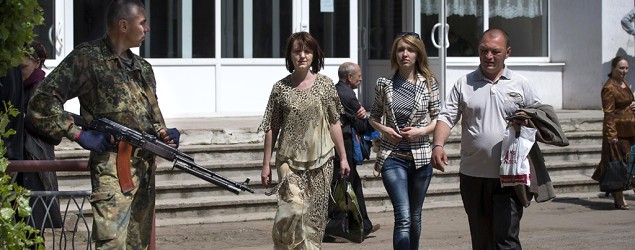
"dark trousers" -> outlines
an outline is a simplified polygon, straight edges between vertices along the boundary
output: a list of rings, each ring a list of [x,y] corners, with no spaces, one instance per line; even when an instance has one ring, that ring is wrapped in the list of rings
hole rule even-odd
[[[353,159],[353,143],[351,137],[344,137],[344,144],[347,156],[347,160],[350,168],[350,172],[346,180],[351,183],[351,185],[358,200],[360,210],[363,220],[364,232],[366,236],[371,232],[372,224],[368,216],[363,193],[361,179],[356,169],[356,165]],[[334,169],[332,183],[333,184],[339,179],[341,178],[340,169],[340,159],[337,154],[334,160]],[[335,215],[332,209],[332,199],[329,199],[329,218],[340,218],[340,216]]]
[[[460,190],[465,210],[467,214],[469,223],[472,243],[472,249],[478,250],[501,249],[522,249],[519,239],[520,222],[523,212],[523,207],[517,197],[513,187],[501,187],[499,178],[479,178],[460,174]]]

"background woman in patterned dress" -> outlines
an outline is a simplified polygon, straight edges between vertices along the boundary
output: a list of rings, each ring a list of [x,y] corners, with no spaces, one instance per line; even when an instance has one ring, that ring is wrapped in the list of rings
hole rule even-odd
[[[421,230],[421,218],[423,202],[433,173],[430,161],[431,150],[429,136],[434,131],[436,123],[436,117],[440,112],[440,107],[438,87],[435,77],[428,64],[428,59],[424,45],[418,34],[411,32],[398,34],[393,43],[391,59],[392,76],[378,78],[375,90],[375,98],[370,119],[370,124],[382,134],[380,148],[377,157],[376,168],[380,171],[384,185],[391,200],[394,209],[395,225],[393,235],[393,249],[418,249]],[[383,116],[385,123],[381,123]]]
[[[350,170],[345,153],[339,118],[343,110],[332,80],[326,76],[318,73],[324,66],[324,55],[316,40],[308,32],[299,32],[291,35],[288,40],[285,58],[286,68],[292,73],[274,84],[259,130],[265,133],[263,162],[261,179],[265,189],[270,186],[272,178],[270,166],[272,152],[277,140],[278,144],[275,163],[278,175],[278,183],[269,194],[276,194],[278,199],[278,207],[274,221],[272,236],[275,249],[320,249],[327,220],[328,201],[333,170],[333,157],[336,149],[340,156],[341,176],[347,176]]]

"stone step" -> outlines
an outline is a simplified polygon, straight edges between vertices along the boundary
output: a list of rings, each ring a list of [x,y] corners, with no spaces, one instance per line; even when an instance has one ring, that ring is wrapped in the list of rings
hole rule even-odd
[[[272,219],[275,214],[276,206],[276,196],[266,196],[262,193],[252,194],[228,195],[216,196],[212,195],[189,197],[157,199],[156,203],[157,219],[157,225],[165,225],[169,223],[193,223],[225,222],[230,221],[253,220]],[[572,194],[586,193],[590,195],[596,195],[599,189],[597,183],[588,176],[580,174],[571,174],[552,179],[557,196],[566,196]],[[432,207],[445,206],[449,204],[460,205],[460,195],[458,182],[454,183],[447,183],[431,184],[427,193],[424,207]],[[364,188],[365,202],[370,212],[383,212],[392,210],[392,206],[383,186],[382,187]],[[90,204],[84,204],[84,212],[87,217],[91,217]],[[73,213],[77,211],[69,211]]]
[[[198,162],[210,161],[211,162],[221,162],[238,161],[262,159],[263,155],[263,147],[262,143],[244,143],[240,144],[223,144],[205,145],[201,144],[195,145],[182,145],[180,148],[181,151],[193,157]],[[571,146],[584,145],[601,145],[601,131],[575,131],[573,132],[567,132],[566,134]],[[88,151],[81,148],[73,142],[68,142],[75,145],[75,147],[56,147],[56,158],[60,160],[87,159],[89,155]],[[453,135],[449,138],[444,148],[447,149],[460,149],[460,136]]]
[[[251,144],[237,144],[235,145],[210,145],[204,146],[200,145],[183,147],[181,151],[187,154],[193,156],[198,164],[222,175],[226,173],[230,177],[243,177],[254,176],[253,171],[259,172],[263,152],[261,145]],[[598,158],[601,150],[601,139],[599,133],[593,133],[584,132],[580,133],[574,133],[569,137],[573,143],[567,147],[558,147],[542,144],[540,146],[547,162],[554,161],[578,159]],[[458,165],[459,158],[459,142],[458,138],[451,138],[444,148],[449,157],[450,165]],[[66,160],[87,159],[89,151],[83,150],[56,151],[58,160]],[[181,176],[178,171],[161,176],[164,169],[172,169],[172,163],[162,159],[158,159],[159,173],[156,180],[163,178],[174,179],[188,178],[184,172]],[[367,160],[365,164],[373,165],[374,153],[371,153],[371,160]],[[86,175],[89,173],[77,173],[73,174],[67,174],[75,178],[79,175]],[[175,177],[170,177],[175,174],[180,176]]]
[[[215,197],[225,195],[234,196],[234,194],[219,187],[193,177],[188,179],[157,179],[156,186],[158,200],[163,199],[172,199],[211,196]],[[589,160],[550,162],[548,166],[548,170],[552,180],[571,174],[584,175],[590,178],[598,161],[591,159]],[[376,176],[370,165],[362,165],[357,167],[364,188],[383,188],[383,183],[380,176]],[[448,166],[445,172],[436,171],[431,181],[431,185],[451,183],[459,183],[458,166]],[[75,181],[71,183],[65,180],[60,182],[60,190],[67,190],[71,191],[80,190],[90,190],[90,183],[87,176],[81,180]],[[249,186],[258,193],[265,193],[258,175],[253,175]],[[273,185],[277,184],[277,175],[274,174]],[[234,181],[240,182],[244,181],[244,179],[233,178]],[[167,176],[173,176],[168,174],[163,174]]]
[[[569,169],[577,169],[586,173],[591,172],[599,160],[600,156],[600,147],[596,144],[594,144],[564,147],[557,147],[546,145],[541,145],[541,149],[546,162],[550,165],[563,166],[565,169],[559,168],[549,169],[553,176]],[[237,182],[242,182],[249,178],[252,185],[260,180],[261,160],[241,160],[239,161],[228,161],[221,163],[216,161],[208,162],[198,162],[199,165],[215,173]],[[157,185],[162,182],[198,181],[203,184],[207,184],[203,181],[179,169],[173,169],[170,162],[160,159],[158,163],[157,173],[156,177]],[[89,172],[58,172],[58,179],[61,186],[74,186],[89,185]],[[460,160],[459,149],[448,148],[447,151],[449,164],[447,168],[448,172],[457,171]],[[372,169],[374,165],[374,157],[358,167],[362,176],[372,177]],[[246,144],[237,148],[249,148]],[[369,171],[364,172],[365,168]]]
[[[253,194],[243,192],[238,196],[177,169],[171,170],[171,162],[159,159],[156,178],[157,200],[157,225],[190,224],[267,219],[274,218],[276,207],[275,196],[265,196],[260,180],[261,159],[263,154],[262,135],[256,132],[257,122],[255,118],[243,124],[248,128],[241,128],[243,122],[239,118],[232,122],[231,129],[219,129],[190,121],[173,127],[182,128],[181,149],[184,153],[193,156],[197,164],[239,183],[250,177],[250,186],[257,192]],[[570,141],[570,147],[557,147],[540,144],[557,195],[585,194],[597,195],[599,188],[597,183],[589,178],[600,159],[602,119],[599,112],[594,112],[588,117],[580,117],[575,112],[559,111],[562,127]],[[452,134],[444,148],[449,156],[449,165],[443,173],[436,171],[428,191],[424,209],[461,205],[459,190],[458,166],[460,159],[460,127],[452,129]],[[374,152],[369,159],[357,168],[362,178],[366,202],[369,212],[380,212],[392,210],[392,206],[383,186],[382,179],[373,174]],[[90,190],[90,181],[88,173],[66,172],[59,172],[58,177],[61,190]],[[82,149],[76,144],[66,140],[56,148],[57,159],[88,159],[88,151]],[[88,203],[83,209],[90,216],[92,212]],[[274,174],[274,184],[278,177]]]
[[[170,119],[169,124],[178,128],[181,132],[181,140],[180,145],[184,146],[197,145],[222,145],[245,144],[262,144],[264,136],[256,130],[260,121],[260,117],[237,117],[235,118],[185,119]],[[568,135],[572,133],[581,133],[590,132],[601,133],[603,117],[601,111],[597,112],[590,112],[578,113],[578,111],[558,110],[558,114],[562,130]],[[61,144],[56,146],[56,150],[61,151],[81,149],[77,144],[66,139],[63,139]],[[460,134],[461,126],[459,122],[450,132],[455,137]],[[214,122],[214,124],[206,124],[206,123]],[[224,120],[222,121],[212,121],[214,120]],[[220,127],[229,127],[227,128],[218,128]]]

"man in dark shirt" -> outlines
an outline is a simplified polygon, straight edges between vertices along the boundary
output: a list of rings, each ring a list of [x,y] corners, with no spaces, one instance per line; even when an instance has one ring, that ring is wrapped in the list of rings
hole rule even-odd
[[[362,134],[371,127],[368,123],[368,116],[365,109],[359,102],[354,91],[361,84],[362,76],[360,66],[351,62],[346,62],[341,64],[338,70],[339,81],[336,85],[336,89],[345,112],[340,117],[345,148],[350,169],[350,175],[345,179],[350,182],[356,195],[363,220],[364,231],[365,237],[381,228],[379,224],[373,225],[368,216],[363,195],[361,179],[356,169],[356,165],[353,155],[353,141],[351,131],[351,126],[355,129],[357,133]],[[336,159],[334,166],[333,183],[341,177],[339,173],[339,161]],[[339,242],[339,238],[335,239],[329,236],[329,230],[328,226],[324,241],[329,242]],[[340,218],[334,211],[330,211],[328,217],[332,219],[328,224],[337,223],[333,218]]]

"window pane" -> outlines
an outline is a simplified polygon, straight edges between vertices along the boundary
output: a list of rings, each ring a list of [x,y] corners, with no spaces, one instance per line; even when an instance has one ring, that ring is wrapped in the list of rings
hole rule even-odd
[[[544,57],[548,56],[547,36],[547,4],[546,0],[525,0],[521,1],[517,0],[490,0],[490,7],[489,28],[500,28],[506,31],[510,37],[512,49],[512,56],[521,57]]]
[[[211,58],[215,57],[215,5],[214,1],[204,0],[193,0],[192,13],[193,11],[192,22],[192,58]]]
[[[284,56],[286,40],[291,33],[292,27],[292,0],[271,0],[267,1],[255,0],[230,0],[222,2],[222,57],[227,58],[280,58]]]
[[[146,34],[146,39],[140,48],[141,56],[149,58],[180,58],[180,43],[179,38],[181,34],[180,15],[181,6],[174,1],[164,0],[154,0],[152,1],[145,1],[146,11],[146,17],[148,18],[150,26],[150,32]]]
[[[103,36],[106,32],[106,15],[105,11],[108,7],[110,1],[94,0],[75,0],[73,3],[73,25],[74,47],[82,43],[97,39]]]
[[[369,24],[370,28],[369,33],[369,59],[390,59],[392,43],[396,35],[403,31],[402,28],[401,21],[403,17],[402,12],[402,1],[370,0],[370,15]]]
[[[191,5],[187,5],[182,1],[156,0],[150,1],[145,1],[146,13],[150,26],[150,31],[146,35],[146,39],[140,49],[142,57],[153,58],[213,58],[215,54],[215,5],[214,1],[202,0],[192,0]]]
[[[485,28],[483,23],[484,9],[484,0],[477,1],[448,1],[446,6],[447,22],[450,27],[448,37],[450,44],[446,54],[450,57],[478,56],[478,43],[483,30],[490,28],[501,28],[509,34],[512,47],[512,56],[523,57],[548,57],[547,32],[547,0],[488,0],[489,8],[489,26]],[[421,0],[421,26],[424,34],[427,49],[429,56],[438,56],[438,49],[434,47],[430,35],[433,26],[438,22],[438,0]]]
[[[61,56],[61,48],[62,44],[61,41],[57,41],[57,32],[55,26],[55,1],[42,0],[38,0],[39,5],[43,8],[43,16],[44,20],[43,24],[35,27],[34,32],[37,36],[35,40],[44,44],[44,47],[48,54],[50,59],[54,59]]]
[[[265,29],[260,32],[253,32],[253,58],[283,58],[285,52],[286,40],[291,35],[292,27],[291,21],[292,19],[292,0],[279,0],[267,1],[253,0],[254,12],[253,26],[256,30]]]
[[[469,57],[478,55],[477,49],[479,40],[483,30],[483,0],[475,1],[448,1],[445,7],[447,15],[446,22],[449,26],[448,38],[449,46],[446,53],[448,57]],[[438,23],[439,13],[439,1],[431,0],[422,0],[421,5],[422,9],[421,14],[421,25],[422,35],[428,56],[434,57],[438,57],[438,48],[434,46],[431,35],[434,26]],[[434,37],[437,45],[439,44],[438,38],[439,26],[435,31]]]
[[[325,57],[350,57],[350,5],[349,0],[333,1],[334,8],[334,12],[320,12],[320,0],[312,0],[310,3],[310,21],[309,31],[318,41],[325,54]]]

